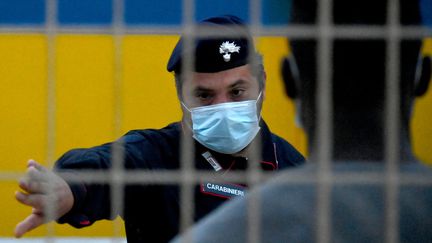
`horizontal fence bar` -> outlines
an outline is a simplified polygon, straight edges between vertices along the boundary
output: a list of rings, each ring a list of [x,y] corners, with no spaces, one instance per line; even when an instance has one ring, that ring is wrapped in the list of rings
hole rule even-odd
[[[126,35],[132,34],[159,35],[180,35],[186,33],[198,37],[202,36],[209,37],[234,37],[240,35],[220,32],[213,28],[201,28],[197,30],[192,27],[188,31],[186,28],[176,27],[146,26],[138,27],[125,27],[122,33]],[[382,39],[388,37],[388,28],[384,26],[378,26],[338,25],[332,27],[332,32],[327,34],[328,37],[350,39]],[[255,32],[253,27],[251,30],[253,36],[280,36],[292,38],[319,38],[320,34],[317,27],[306,25],[291,25],[284,27],[271,27],[261,28]],[[93,26],[89,27],[85,26],[70,26],[66,27],[59,27],[54,31],[58,34],[112,34],[112,27],[108,26],[103,26],[97,27]],[[432,37],[432,28],[416,26],[400,26],[398,33],[394,35],[395,38],[410,39]],[[0,34],[11,33],[37,33],[44,34],[46,31],[44,27],[20,27],[4,26],[0,25]]]
[[[56,173],[65,179],[71,182],[102,183],[111,183],[112,181],[120,180],[125,184],[135,184],[139,183],[146,184],[159,184],[163,185],[178,184],[185,180],[189,183],[199,183],[204,181],[213,182],[229,181],[232,182],[245,182],[249,180],[249,172],[226,172],[222,178],[215,178],[214,172],[205,172],[195,171],[193,174],[194,177],[189,176],[189,171],[180,173],[182,170],[174,171],[124,171],[122,176],[118,176],[112,177],[113,173],[109,170],[105,171],[74,171],[73,174],[65,172],[66,173]],[[380,172],[333,172],[333,176],[329,178],[334,184],[381,184],[386,182],[386,171]],[[317,173],[297,173],[288,173],[287,176],[278,176],[274,183],[299,184],[316,183],[320,181],[317,177]],[[426,174],[408,173],[400,173],[400,177],[399,184],[404,185],[423,185],[432,186],[432,177]],[[15,181],[25,175],[24,173],[10,172],[0,172],[0,182]],[[263,172],[260,175],[264,181],[275,177],[275,172]]]

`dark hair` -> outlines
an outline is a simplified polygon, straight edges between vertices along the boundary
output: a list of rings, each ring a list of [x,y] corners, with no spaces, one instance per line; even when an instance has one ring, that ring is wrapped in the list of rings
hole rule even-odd
[[[374,38],[370,39],[334,39],[332,56],[333,64],[333,87],[334,101],[340,101],[340,104],[351,108],[355,105],[367,106],[369,101],[376,97],[382,98],[384,94],[386,61],[386,40]],[[386,12],[388,1],[362,0],[354,1],[334,0],[332,12],[334,24],[356,24],[379,25],[385,24],[387,12]],[[316,81],[316,61],[317,55],[316,50],[316,39],[291,39],[290,43],[302,80],[308,83]],[[413,89],[412,84],[415,79],[415,71],[421,44],[421,40],[400,40],[400,70],[398,74],[401,81],[401,92],[410,93]],[[294,0],[291,19],[292,23],[305,24],[314,24],[316,20],[317,0]],[[421,20],[418,1],[401,0],[401,6],[400,21],[402,25],[420,24]],[[365,93],[368,93],[368,99],[358,102]],[[315,91],[315,87],[306,87],[301,90],[308,90]]]
[[[335,133],[357,130],[356,134],[363,134],[367,137],[371,134],[380,133],[384,130],[379,127],[384,125],[384,118],[386,79],[388,64],[386,59],[387,43],[385,38],[370,38],[352,39],[337,38],[333,39],[331,56],[328,61],[332,61],[332,79],[333,120],[337,125]],[[300,78],[299,89],[299,96],[302,102],[302,119],[309,134],[314,134],[316,126],[319,122],[316,118],[316,108],[317,76],[318,42],[315,38],[303,39],[297,39],[291,38],[289,42],[291,46],[291,50],[297,64]],[[400,117],[402,126],[409,127],[411,103],[414,97],[414,88],[415,74],[421,46],[421,39],[402,39],[399,43],[400,57],[398,61],[399,67],[398,74],[398,82],[400,89]],[[353,1],[335,0],[333,3],[332,20],[335,25],[341,24],[354,25],[360,24],[373,25],[382,25],[386,24],[388,1],[361,0]],[[292,13],[292,23],[301,24],[317,24],[317,0],[293,0]],[[405,25],[421,24],[418,2],[414,1],[401,0],[400,24]],[[371,123],[365,123],[365,118],[369,119]],[[342,138],[334,140],[345,142]]]

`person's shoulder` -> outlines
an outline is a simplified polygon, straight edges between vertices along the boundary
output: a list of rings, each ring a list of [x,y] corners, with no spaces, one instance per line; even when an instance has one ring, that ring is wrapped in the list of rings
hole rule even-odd
[[[181,123],[171,123],[165,127],[158,129],[152,129],[132,130],[122,137],[122,141],[125,148],[125,152],[127,159],[126,161],[129,168],[159,168],[161,167],[178,168],[178,160],[176,159],[178,156],[180,144],[180,139]]]
[[[171,141],[177,141],[180,135],[180,126],[181,126],[179,122],[175,122],[168,125],[162,128],[158,129],[151,129],[153,128],[145,129],[139,129],[131,130],[125,134],[122,138],[124,142],[129,144],[138,143],[146,141],[154,142]]]
[[[418,173],[432,173],[432,164],[422,161],[417,160],[409,163],[405,163],[401,165],[401,171],[409,173],[409,172]]]
[[[273,133],[271,133],[272,139],[275,146],[276,153],[279,160],[287,161],[289,163],[295,165],[300,165],[304,163],[305,163],[305,158],[293,145],[283,138]]]

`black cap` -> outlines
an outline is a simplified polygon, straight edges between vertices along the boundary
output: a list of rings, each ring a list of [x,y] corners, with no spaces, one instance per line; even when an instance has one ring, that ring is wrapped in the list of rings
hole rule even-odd
[[[252,37],[243,20],[235,16],[229,15],[223,15],[202,20],[198,24],[198,31],[201,26],[204,27],[215,28],[220,33],[227,33],[227,37],[217,37],[213,38],[209,37],[199,38],[195,39],[192,50],[183,50],[183,37],[180,38],[172,53],[167,65],[167,70],[170,72],[180,73],[182,68],[182,56],[190,55],[194,55],[195,59],[194,71],[204,73],[212,73],[226,70],[245,65],[249,63],[249,51],[254,49]]]

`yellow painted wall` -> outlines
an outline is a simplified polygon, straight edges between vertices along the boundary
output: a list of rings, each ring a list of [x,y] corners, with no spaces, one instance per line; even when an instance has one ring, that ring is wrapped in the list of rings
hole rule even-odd
[[[166,63],[173,47],[177,40],[177,36],[154,36],[128,35],[122,40],[120,52],[115,51],[116,44],[110,35],[60,35],[55,38],[55,67],[54,71],[55,83],[55,94],[52,100],[48,101],[47,64],[47,40],[44,35],[30,34],[2,34],[0,38],[0,85],[2,92],[0,98],[0,153],[2,157],[0,164],[0,172],[13,172],[24,173],[27,159],[33,158],[46,165],[51,165],[52,161],[47,161],[48,154],[47,127],[48,102],[55,107],[55,135],[53,152],[56,158],[71,148],[97,145],[114,139],[131,129],[144,128],[160,128],[171,122],[179,120],[181,115],[172,75],[166,72]],[[292,103],[285,97],[279,72],[280,60],[288,52],[285,38],[277,37],[258,38],[258,49],[263,53],[268,79],[263,115],[273,131],[290,141],[302,152],[306,153],[304,133],[294,125],[294,109]],[[414,114],[413,127],[415,151],[422,160],[432,163],[432,154],[427,150],[432,144],[432,129],[427,123],[432,117],[432,91],[428,91],[427,96],[418,101]],[[16,180],[0,180],[0,195],[3,195],[0,205],[0,214],[3,218],[0,229],[0,236],[12,236],[14,226],[29,213],[30,209],[15,202],[13,195],[17,187]],[[113,223],[104,220],[87,229],[76,230],[66,225],[54,226],[56,234],[64,236],[113,236]],[[41,236],[46,234],[48,228],[44,227],[29,234],[29,236]],[[432,45],[430,39],[424,52],[432,53]],[[120,58],[122,65],[116,67],[116,56]],[[120,79],[115,79],[115,73],[121,73]],[[121,220],[117,220],[117,225],[121,228]],[[124,235],[123,229],[119,234]]]

